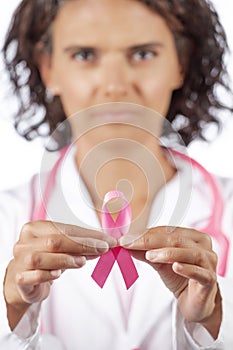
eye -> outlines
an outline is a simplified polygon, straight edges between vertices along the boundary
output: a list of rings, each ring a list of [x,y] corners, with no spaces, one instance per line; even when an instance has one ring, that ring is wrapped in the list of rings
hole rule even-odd
[[[149,60],[155,57],[156,55],[157,57],[157,53],[156,52],[152,50],[141,49],[137,51],[132,54],[132,56],[133,60],[137,62]]]
[[[96,53],[91,49],[80,49],[80,50],[72,54],[72,58],[77,61],[87,62],[91,62],[95,60],[96,56]]]

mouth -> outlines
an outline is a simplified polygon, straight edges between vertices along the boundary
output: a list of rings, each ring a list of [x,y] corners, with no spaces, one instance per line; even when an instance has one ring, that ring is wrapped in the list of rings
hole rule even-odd
[[[129,122],[135,119],[136,114],[134,112],[130,111],[104,111],[106,112],[102,112],[96,113],[93,115],[93,117],[101,121],[108,123],[118,123]]]
[[[124,105],[120,104],[111,104],[111,106],[107,105],[102,105],[101,108],[96,109],[95,111],[93,110],[90,117],[101,122],[112,123],[124,123],[136,121],[139,117],[140,119],[141,110],[138,106],[131,104]]]

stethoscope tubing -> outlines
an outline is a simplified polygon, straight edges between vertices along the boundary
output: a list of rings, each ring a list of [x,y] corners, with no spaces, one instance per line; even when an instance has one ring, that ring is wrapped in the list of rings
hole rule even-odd
[[[177,156],[186,161],[191,163],[192,167],[198,169],[204,178],[206,184],[208,184],[211,189],[212,193],[212,199],[213,205],[210,218],[208,224],[201,231],[209,234],[212,238],[216,240],[219,246],[221,252],[218,263],[217,272],[220,276],[225,276],[227,267],[227,260],[228,262],[230,244],[229,240],[223,232],[221,226],[222,226],[224,211],[224,204],[220,189],[217,183],[212,174],[207,171],[202,165],[188,155],[172,149],[171,151],[173,155]]]

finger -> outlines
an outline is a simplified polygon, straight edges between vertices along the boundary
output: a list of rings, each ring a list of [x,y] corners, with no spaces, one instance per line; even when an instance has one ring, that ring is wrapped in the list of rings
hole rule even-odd
[[[193,249],[189,248],[166,248],[147,251],[145,256],[147,260],[153,263],[172,263],[177,262],[195,265],[207,268],[211,267],[215,271],[217,264],[217,255],[212,251],[210,252],[203,249],[197,248]]]
[[[173,271],[179,275],[188,279],[190,279],[194,280],[204,286],[211,286],[215,284],[217,280],[216,275],[214,272],[204,268],[197,266],[198,265],[183,264],[175,262],[172,266]]]
[[[32,292],[36,285],[37,285],[51,281],[52,281],[60,277],[61,273],[62,273],[61,270],[55,270],[49,271],[45,270],[32,270],[30,271],[25,271],[17,274],[16,278],[16,282],[18,286],[20,286],[21,290],[25,293],[28,294],[32,293]]]
[[[61,270],[57,270],[55,271],[27,271],[20,273],[16,275],[16,282],[18,291],[21,297],[25,302],[29,304],[44,300],[49,296],[50,288],[54,280],[60,277],[61,274]]]
[[[94,254],[99,255],[107,252],[110,248],[110,246],[108,242],[101,240],[93,238],[85,237],[77,237],[70,239],[70,237],[66,237],[68,238],[67,245],[67,249],[69,246],[75,252],[85,254],[89,254],[93,255]],[[68,243],[69,240],[70,243]]]
[[[135,250],[129,250],[131,256],[138,260],[145,262],[150,265],[155,269],[157,270],[157,267],[161,265],[162,264],[153,263],[146,259],[145,255],[145,251]]]
[[[87,237],[85,238],[80,237],[75,240],[71,240],[67,237],[63,235],[59,234],[50,234],[47,236],[45,236],[34,239],[30,239],[29,242],[21,242],[15,245],[14,250],[14,256],[19,258],[23,255],[25,251],[32,251],[30,252],[41,251],[55,253],[66,253],[72,255],[101,255],[109,250],[109,244],[105,241]]]
[[[105,241],[99,240],[94,238],[84,237],[78,237],[74,240],[70,240],[70,239],[64,236],[60,235],[51,235],[45,239],[45,250],[49,252],[61,252],[68,253],[76,255],[99,255],[105,253],[110,249],[109,244]]]
[[[85,238],[86,237],[92,238],[104,241],[108,243],[110,247],[115,247],[117,243],[116,239],[100,231],[83,228],[78,226],[60,223],[48,221],[35,221],[27,223],[22,227],[21,234],[22,239],[28,240],[28,238],[33,236],[38,237],[57,234],[63,235],[67,237],[71,240],[75,240],[81,237]]]
[[[34,251],[35,252],[30,252],[24,259],[24,268],[28,270],[62,270],[74,268],[79,268],[86,264],[86,258],[83,256],[72,256],[65,254],[57,254]]]
[[[192,248],[195,246],[200,245],[204,248],[211,250],[212,248],[212,241],[209,235],[192,229],[186,228],[176,228],[164,226],[156,227],[143,232],[139,236],[133,235],[125,235],[119,239],[119,244],[127,248],[137,250],[148,250],[156,248],[156,249],[166,247],[175,247]]]

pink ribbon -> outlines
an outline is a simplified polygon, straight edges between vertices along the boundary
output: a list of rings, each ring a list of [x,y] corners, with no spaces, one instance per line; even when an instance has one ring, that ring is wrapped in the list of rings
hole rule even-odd
[[[101,222],[102,220],[102,227],[105,233],[117,239],[124,235],[128,232],[131,223],[132,215],[131,208],[123,193],[116,191],[110,191],[105,195],[103,204]],[[116,247],[103,254],[100,258],[91,276],[100,287],[102,288],[106,282],[107,278],[110,273],[115,261],[117,261],[125,283],[127,289],[129,289],[138,278],[138,274],[135,266],[129,251],[124,248],[120,247]],[[124,204],[122,208],[117,217],[116,221],[114,221],[106,206],[109,201],[118,198],[123,199]]]

